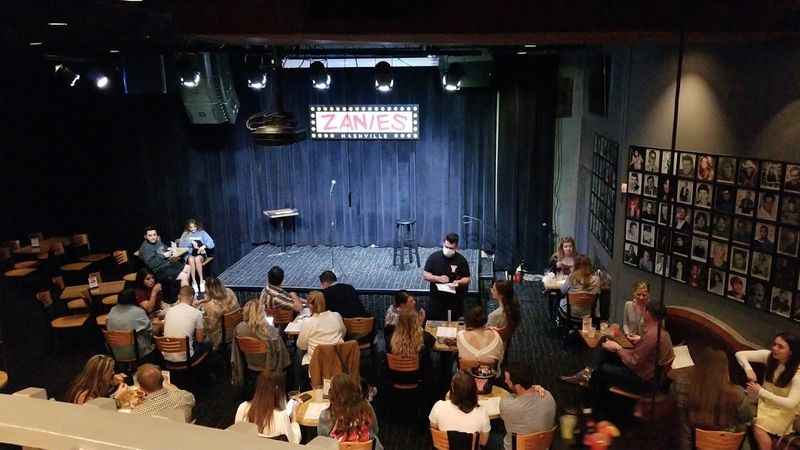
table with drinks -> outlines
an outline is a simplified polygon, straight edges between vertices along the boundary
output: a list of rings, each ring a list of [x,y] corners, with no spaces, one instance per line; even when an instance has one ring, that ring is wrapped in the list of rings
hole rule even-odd
[[[600,343],[603,337],[606,337],[613,340],[619,344],[624,348],[633,348],[633,344],[624,333],[618,324],[610,324],[605,321],[600,322],[599,328],[595,328],[590,317],[585,317],[580,331],[580,335],[586,345],[590,348],[596,348]]]
[[[433,350],[441,352],[458,352],[456,341],[457,333],[465,329],[464,322],[454,321],[447,321],[427,320],[425,324],[425,331],[436,338]]]

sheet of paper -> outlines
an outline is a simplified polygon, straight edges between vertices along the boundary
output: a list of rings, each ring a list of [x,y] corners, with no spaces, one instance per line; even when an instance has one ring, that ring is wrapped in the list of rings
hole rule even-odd
[[[319,402],[315,401],[311,401],[305,411],[304,419],[309,420],[319,419],[321,412],[329,407],[330,403],[329,401],[321,401]]]
[[[488,398],[479,398],[479,405],[486,408],[488,416],[499,416],[500,397],[490,397]]]
[[[302,327],[302,321],[298,321],[296,320],[291,322],[286,326],[285,331],[287,333],[298,333],[301,331]]]
[[[673,348],[674,353],[675,357],[672,364],[672,369],[678,369],[695,366],[691,356],[688,347],[685,345],[682,346],[677,346]]]
[[[435,285],[439,291],[454,294],[456,293],[456,289],[449,284],[443,283],[439,283]]]
[[[437,327],[436,332],[436,337],[447,338],[456,338],[457,328],[455,327]]]

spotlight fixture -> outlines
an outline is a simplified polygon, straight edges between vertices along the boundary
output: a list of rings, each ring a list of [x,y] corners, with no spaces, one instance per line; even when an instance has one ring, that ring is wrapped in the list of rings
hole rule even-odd
[[[120,50],[116,49],[111,49],[110,48],[109,53],[113,54],[120,53]]]
[[[451,63],[442,77],[443,88],[448,92],[455,92],[461,90],[462,82],[465,72],[461,63]]]
[[[41,46],[45,43],[39,41],[35,41],[33,42],[29,42],[29,46]]]
[[[527,48],[536,48],[537,46],[537,44],[525,44],[524,47]]]
[[[267,84],[267,68],[263,63],[263,59],[259,58],[258,61],[250,60],[252,61],[247,61],[247,57],[245,57],[247,83],[248,87],[254,90],[261,90],[265,88]]]
[[[310,71],[312,86],[319,90],[326,90],[330,88],[331,82],[331,77],[326,68],[324,64],[320,61],[314,61],[310,66]]]
[[[523,51],[517,51],[516,54],[519,55],[527,55],[527,51],[521,50]]]
[[[179,59],[177,65],[178,67],[177,72],[180,84],[186,88],[196,88],[200,83],[201,79],[199,62],[198,62],[197,58],[190,55]]]
[[[393,88],[394,82],[390,64],[384,60],[375,65],[375,86],[378,91],[384,93],[390,92]]]
[[[56,64],[54,68],[54,73],[70,87],[74,87],[80,78],[80,75],[76,73],[69,68],[63,64]]]
[[[101,75],[95,79],[95,83],[96,87],[100,89],[104,89],[108,87],[110,82],[109,78],[105,75]]]
[[[68,25],[68,23],[67,22],[59,21],[51,21],[46,24],[52,27],[67,27]]]

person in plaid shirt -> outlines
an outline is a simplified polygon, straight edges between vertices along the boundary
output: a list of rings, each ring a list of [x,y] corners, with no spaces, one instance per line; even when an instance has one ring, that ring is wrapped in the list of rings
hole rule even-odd
[[[284,270],[278,266],[273,266],[268,273],[268,283],[261,292],[259,299],[260,303],[267,309],[273,309],[277,308],[284,309],[292,309],[297,312],[302,311],[303,306],[298,296],[294,293],[289,293],[280,287],[284,279]]]
[[[158,366],[151,364],[144,364],[136,370],[136,379],[140,387],[145,393],[144,401],[131,410],[132,414],[155,416],[164,416],[171,410],[180,409],[184,411],[187,422],[191,419],[193,408],[195,404],[195,399],[192,393],[179,389],[170,383],[164,381],[163,375]]]

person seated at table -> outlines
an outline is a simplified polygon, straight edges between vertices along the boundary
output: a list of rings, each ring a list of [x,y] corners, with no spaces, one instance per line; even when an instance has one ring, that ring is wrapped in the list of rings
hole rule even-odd
[[[560,289],[563,294],[578,293],[590,293],[595,295],[599,294],[601,286],[601,280],[594,274],[590,259],[584,255],[577,255],[574,260],[574,269]],[[580,308],[570,305],[570,315],[574,317],[581,317],[592,314],[591,308]],[[560,300],[560,309],[562,314],[566,315],[568,299],[566,297]]]
[[[225,287],[219,279],[215,277],[209,277],[206,281],[207,290],[205,300],[201,302],[205,320],[204,325],[204,330],[208,340],[215,352],[223,341],[222,330],[222,321],[224,315],[231,313],[240,309],[240,305],[236,296],[230,288]]]
[[[163,296],[162,284],[157,282],[154,274],[148,268],[144,267],[137,272],[134,287],[135,298],[136,304],[146,311],[148,315],[158,311],[161,307]]]
[[[458,352],[458,356],[460,360],[480,362],[479,363],[499,366],[502,361],[504,354],[504,345],[500,335],[496,330],[486,327],[487,319],[484,308],[480,305],[475,305],[468,309],[465,315],[465,330],[458,331],[456,340]]]
[[[366,317],[372,316],[366,310],[361,302],[355,289],[351,285],[339,282],[334,272],[327,270],[320,274],[319,279],[322,292],[325,297],[328,310],[339,313],[343,318]]]
[[[301,438],[301,432],[299,424],[291,419],[291,411],[286,410],[285,377],[282,371],[278,372],[263,370],[259,374],[255,391],[251,400],[243,402],[239,405],[235,414],[235,422],[247,422],[256,424],[259,436],[287,441],[299,445]]]
[[[163,355],[165,360],[173,362],[182,362],[188,360],[192,361],[208,352],[210,346],[205,340],[203,313],[193,306],[194,298],[194,290],[189,286],[184,286],[179,290],[178,303],[168,309],[164,319],[164,327],[163,336],[177,338],[189,337],[189,355],[184,355],[185,352],[177,353],[168,353]]]
[[[735,355],[738,362],[744,370],[748,380],[747,390],[750,395],[758,398],[757,412],[752,429],[759,450],[771,450],[773,446],[773,438],[782,436],[792,431],[795,414],[800,403],[800,347],[800,338],[793,333],[783,332],[773,338],[770,350],[739,351]],[[757,363],[766,365],[763,385],[759,384],[751,363]]]
[[[140,388],[144,392],[145,396],[142,402],[131,409],[132,414],[152,416],[166,416],[171,410],[179,410],[183,412],[185,421],[190,422],[192,415],[192,410],[195,404],[195,399],[192,393],[178,388],[165,380],[159,367],[150,363],[139,366],[135,376]]]
[[[387,352],[402,357],[410,357],[419,355],[424,348],[431,348],[435,342],[435,338],[424,331],[418,320],[418,315],[411,311],[402,311],[387,346]]]
[[[295,292],[289,293],[280,287],[284,279],[284,272],[282,268],[278,266],[273,266],[268,273],[268,283],[260,293],[259,300],[266,309],[274,309],[278,308],[288,310],[293,310],[297,312],[302,311],[303,307],[302,303]]]
[[[417,314],[420,327],[425,323],[426,313],[422,307],[417,313],[416,306],[416,298],[404,290],[400,290],[394,296],[394,304],[387,309],[384,322],[384,337],[386,345],[388,346],[393,332],[398,320],[400,314],[405,311],[409,311]]]
[[[297,347],[303,350],[308,350],[302,359],[302,365],[307,366],[310,362],[315,349],[319,345],[333,345],[343,342],[343,339],[346,334],[346,328],[342,319],[338,313],[327,310],[325,297],[320,291],[312,291],[307,298],[307,302],[311,311],[312,315],[303,321],[301,330],[297,340]]]
[[[639,340],[643,332],[644,322],[643,316],[646,306],[650,301],[650,286],[648,282],[644,281],[639,281],[634,284],[632,295],[632,300],[626,302],[624,306],[623,331],[631,342],[635,342]]]
[[[234,331],[234,337],[245,337],[258,339],[266,344],[267,352],[263,355],[243,355],[238,350],[231,353],[233,384],[242,385],[244,380],[244,368],[250,366],[274,372],[284,372],[292,363],[287,349],[278,329],[271,325],[259,300],[252,299],[245,304],[243,311],[243,321],[238,324]]]
[[[733,432],[744,432],[753,415],[753,409],[745,391],[730,381],[728,359],[725,352],[704,348],[696,352],[694,360],[695,364],[687,376],[676,377],[670,387],[670,392],[675,402],[678,424],[678,449],[683,450],[691,450],[695,448],[693,444],[694,429]]]
[[[575,263],[575,258],[577,255],[577,251],[574,237],[567,236],[560,238],[556,251],[552,256],[550,262],[550,268],[552,272],[558,274],[569,275]]]
[[[360,384],[353,379],[349,374],[341,373],[333,376],[329,392],[330,406],[320,413],[317,429],[317,436],[329,436],[340,442],[364,442],[374,440],[373,450],[382,450],[383,448],[378,436],[379,430],[377,418],[371,405],[364,397]]]
[[[118,296],[117,305],[113,306],[109,312],[107,318],[107,330],[112,331],[129,331],[133,330],[135,332],[138,355],[140,359],[145,358],[151,354],[154,349],[152,326],[150,320],[145,311],[140,307],[136,305],[136,299],[133,290],[129,289],[125,289]],[[135,356],[133,347],[129,348],[114,348],[115,356],[119,359],[131,359]]]
[[[190,275],[192,279],[192,286],[195,292],[205,293],[206,286],[203,275],[203,263],[207,257],[212,256],[215,245],[214,241],[208,233],[203,229],[202,224],[192,217],[186,221],[184,231],[178,240],[178,246],[189,249],[187,260],[190,267]]]
[[[93,355],[86,363],[79,375],[75,377],[67,391],[64,399],[68,402],[81,405],[95,398],[110,397],[127,389],[124,374],[115,374],[114,370],[115,366],[115,362],[112,357],[105,355]]]
[[[476,383],[470,374],[460,369],[453,377],[449,394],[449,399],[436,401],[428,417],[431,427],[443,431],[454,431],[468,434],[479,433],[479,440],[481,447],[487,444],[491,427],[489,415],[484,407],[479,406]]]
[[[155,274],[156,280],[168,286],[172,286],[177,280],[183,286],[189,286],[189,266],[184,263],[181,257],[177,256],[169,256],[168,249],[162,242],[158,234],[157,229],[153,226],[147,226],[145,230],[144,240],[138,251],[140,257],[146,266]]]
[[[510,388],[512,396],[501,398],[499,407],[500,415],[505,425],[506,433],[504,440],[504,449],[509,450],[513,449],[512,440],[512,433],[527,434],[552,430],[555,423],[556,403],[551,393],[542,387],[533,383],[533,372],[529,364],[518,362],[512,362],[506,368],[504,376],[506,385]]]
[[[512,332],[519,324],[521,319],[520,304],[514,293],[513,283],[508,280],[495,280],[490,291],[492,297],[498,304],[498,308],[488,315],[487,326],[499,329],[503,329],[509,327]]]

